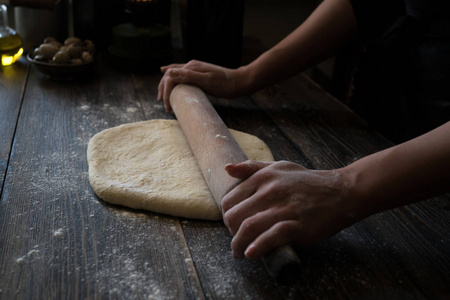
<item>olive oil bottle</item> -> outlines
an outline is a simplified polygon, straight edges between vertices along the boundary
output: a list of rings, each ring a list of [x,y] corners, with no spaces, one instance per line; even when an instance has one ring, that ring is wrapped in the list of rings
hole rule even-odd
[[[4,5],[0,5],[0,57],[2,66],[10,65],[19,59],[23,53],[22,39],[20,37],[13,29],[9,27],[8,23],[7,14],[7,7]]]

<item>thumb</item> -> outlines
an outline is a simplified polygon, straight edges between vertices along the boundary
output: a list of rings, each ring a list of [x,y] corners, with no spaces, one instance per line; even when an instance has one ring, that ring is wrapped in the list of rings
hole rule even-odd
[[[243,180],[249,177],[258,171],[272,164],[272,162],[264,162],[258,161],[248,160],[246,161],[241,163],[233,164],[227,164],[225,167],[225,171],[232,177],[236,178],[243,179]]]

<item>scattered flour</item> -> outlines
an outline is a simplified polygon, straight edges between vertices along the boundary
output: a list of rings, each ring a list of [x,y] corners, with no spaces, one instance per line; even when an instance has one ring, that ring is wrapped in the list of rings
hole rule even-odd
[[[15,260],[16,263],[21,264],[25,262],[26,260],[31,259],[35,257],[38,257],[38,255],[40,252],[39,248],[38,250],[38,245],[35,245],[33,249],[29,251],[28,252],[27,254],[20,257]]]
[[[228,137],[224,135],[217,134],[215,137],[217,138],[228,139]]]
[[[58,228],[60,229],[55,230],[53,234],[55,237],[59,237],[63,236],[63,232],[64,232],[62,228]]]

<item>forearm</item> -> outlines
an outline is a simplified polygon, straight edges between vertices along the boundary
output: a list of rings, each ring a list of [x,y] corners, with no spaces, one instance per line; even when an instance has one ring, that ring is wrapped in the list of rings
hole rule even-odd
[[[450,121],[440,127],[415,139],[363,158],[348,166],[338,170],[349,181],[349,199],[356,199],[356,214],[363,218],[374,213],[422,200],[450,191]]]
[[[304,70],[329,57],[335,53],[339,47],[353,37],[356,32],[356,20],[354,16],[352,7],[349,0],[325,0],[310,16],[307,20],[303,23],[294,31],[279,43],[251,63],[236,70],[237,77],[241,79],[237,82],[242,93],[250,93],[264,87],[281,81]]]

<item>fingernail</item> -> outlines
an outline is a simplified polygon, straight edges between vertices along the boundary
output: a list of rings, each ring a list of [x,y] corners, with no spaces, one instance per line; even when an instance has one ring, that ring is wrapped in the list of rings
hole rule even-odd
[[[250,244],[247,248],[244,254],[245,254],[246,257],[250,259],[254,258],[256,254],[256,245],[254,244]]]
[[[225,170],[229,170],[228,169],[233,167],[234,165],[235,164],[229,163],[225,165]]]

